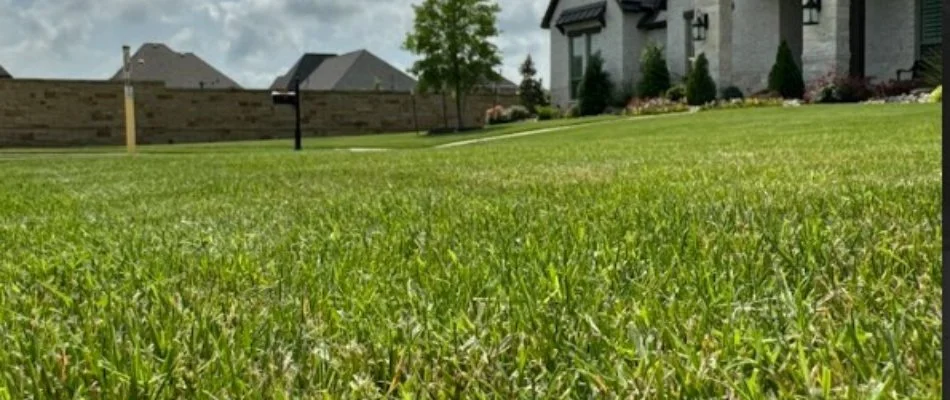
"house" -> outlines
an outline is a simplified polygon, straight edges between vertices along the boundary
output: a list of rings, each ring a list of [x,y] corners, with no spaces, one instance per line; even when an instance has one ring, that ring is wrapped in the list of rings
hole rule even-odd
[[[301,90],[325,91],[360,91],[377,90],[403,92],[412,91],[416,86],[416,80],[373,54],[366,50],[360,50],[340,55],[307,53],[284,75],[276,79],[272,85],[272,89],[290,89],[294,79],[300,79]]]
[[[482,80],[484,81],[476,86],[473,91],[477,93],[496,93],[502,95],[512,95],[517,93],[520,87],[506,78],[499,75],[497,80],[493,80],[489,78]]]
[[[577,85],[591,55],[598,52],[602,55],[606,70],[615,84],[633,83],[640,79],[639,57],[647,43],[652,42],[663,46],[669,69],[674,79],[682,78],[696,55],[703,53],[709,60],[710,72],[718,87],[736,86],[748,95],[765,89],[778,46],[784,39],[789,45],[807,83],[828,74],[860,76],[882,81],[898,78],[898,72],[909,69],[930,50],[939,50],[942,43],[941,0],[550,0],[541,27],[550,31],[551,61],[550,87],[555,104],[566,107],[576,99]]]
[[[336,54],[306,53],[295,63],[287,73],[275,79],[269,88],[272,90],[291,90],[294,79],[304,80],[308,77],[326,60],[337,56]]]
[[[160,81],[165,83],[166,87],[173,88],[202,89],[239,89],[240,85],[233,80],[210,65],[193,53],[179,53],[162,43],[145,43],[131,56],[132,68],[130,77],[132,81]],[[124,81],[123,68],[120,67],[118,71],[110,80],[115,81]]]
[[[0,79],[11,79],[13,78],[11,74],[9,73],[0,65]]]

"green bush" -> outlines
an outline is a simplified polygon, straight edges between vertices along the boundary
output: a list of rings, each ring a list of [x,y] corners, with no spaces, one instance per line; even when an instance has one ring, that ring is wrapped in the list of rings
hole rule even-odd
[[[730,86],[723,89],[720,97],[724,100],[744,99],[744,95],[738,87],[734,86]]]
[[[599,115],[606,109],[611,98],[611,82],[608,74],[603,68],[603,59],[599,53],[594,53],[590,58],[580,85],[579,96],[579,110],[581,116]]]
[[[665,97],[669,100],[678,102],[686,98],[686,84],[677,84],[672,87],[668,90]]]
[[[559,118],[559,111],[557,108],[550,106],[538,106],[536,109],[538,120],[548,120],[555,119]]]
[[[568,108],[568,109],[564,115],[565,118],[576,118],[580,116],[581,116],[580,110],[579,106],[575,104]]]
[[[511,121],[518,121],[527,119],[531,117],[531,113],[525,106],[519,105],[513,105],[507,109],[507,113]]]
[[[704,54],[700,53],[697,58],[689,76],[686,91],[687,101],[689,105],[700,106],[715,100],[717,95],[715,83],[709,73],[708,60]]]
[[[780,93],[783,98],[791,99],[794,98],[799,99],[803,98],[805,91],[805,86],[802,73],[795,61],[787,42],[783,40],[780,45],[776,56],[776,60],[769,74],[768,81],[768,88],[776,92]]]
[[[934,103],[941,103],[942,101],[942,85],[940,85],[931,93],[930,97],[930,101]]]
[[[642,77],[637,89],[638,96],[642,98],[655,98],[662,97],[669,89],[671,85],[671,80],[670,75],[662,49],[658,46],[651,43],[644,50],[641,59],[641,67]]]

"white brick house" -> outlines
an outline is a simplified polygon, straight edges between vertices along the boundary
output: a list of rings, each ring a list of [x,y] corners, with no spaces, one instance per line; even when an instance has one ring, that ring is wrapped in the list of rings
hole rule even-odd
[[[719,89],[735,84],[747,95],[764,89],[781,40],[788,41],[807,82],[828,74],[865,76],[881,82],[897,78],[898,71],[909,69],[930,49],[940,49],[942,41],[941,0],[550,0],[541,27],[550,31],[551,74],[549,80],[554,103],[564,108],[574,101],[577,84],[590,55],[599,51],[605,62],[605,68],[616,86],[640,80],[639,59],[645,44],[650,41],[664,46],[667,63],[674,80],[679,80],[686,72],[692,57],[703,52],[709,60],[710,72]],[[693,27],[698,19],[704,27]]]

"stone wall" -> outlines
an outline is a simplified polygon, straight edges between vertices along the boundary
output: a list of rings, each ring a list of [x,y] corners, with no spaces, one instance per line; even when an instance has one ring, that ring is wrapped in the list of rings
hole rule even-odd
[[[124,145],[123,84],[99,81],[29,80],[0,80],[0,147]],[[135,83],[137,141],[142,144],[251,140],[293,137],[294,114],[291,106],[273,106],[269,90],[205,90],[169,89],[160,83]],[[442,96],[436,95],[418,95],[414,98],[406,93],[380,92],[302,92],[301,123],[304,136],[322,136],[414,131],[417,123],[420,131],[443,126],[446,117],[450,126],[454,126],[455,116],[454,100],[450,96],[445,99],[447,115],[443,114]],[[484,123],[484,112],[497,101],[505,106],[518,103],[514,95],[479,95],[466,97],[464,116],[466,125],[480,125]]]

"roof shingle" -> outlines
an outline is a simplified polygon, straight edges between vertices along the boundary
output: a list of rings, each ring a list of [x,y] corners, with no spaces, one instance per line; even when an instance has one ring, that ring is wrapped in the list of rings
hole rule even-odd
[[[407,92],[414,89],[416,85],[416,80],[368,51],[364,50],[358,50],[353,52],[326,59],[310,74],[301,82],[301,90],[352,90],[356,91],[365,90],[375,90],[378,84],[380,90]]]
[[[566,9],[562,11],[555,25],[559,29],[566,25],[597,20],[603,22],[606,9],[606,0],[579,6]]]
[[[175,88],[190,88],[219,89],[240,88],[239,84],[204,61],[193,53],[178,53],[164,44],[158,43],[145,43],[131,56],[132,68],[131,80],[136,81],[160,81],[165,83],[166,87]],[[110,80],[119,81],[124,79],[123,70],[121,67]]]

